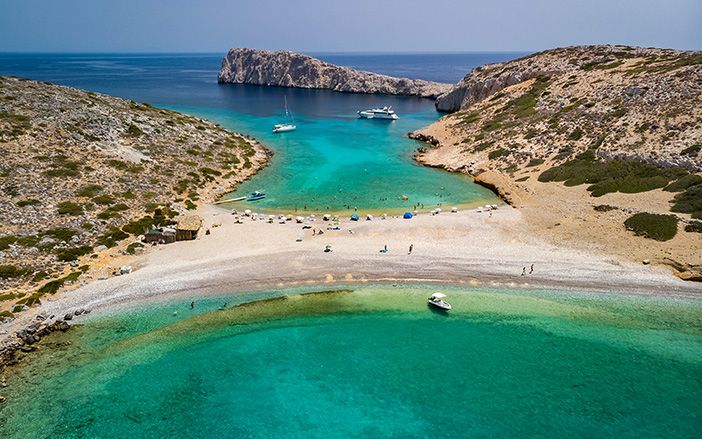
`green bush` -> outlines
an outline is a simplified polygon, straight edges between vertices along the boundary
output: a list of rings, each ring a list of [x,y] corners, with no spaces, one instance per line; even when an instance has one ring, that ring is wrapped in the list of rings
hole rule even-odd
[[[154,218],[150,216],[145,216],[140,219],[132,221],[121,228],[125,232],[134,235],[139,235],[145,233],[149,229],[153,227],[156,223]]]
[[[542,182],[561,181],[567,186],[575,186],[583,184],[590,184],[587,190],[591,192],[592,196],[601,196],[608,193],[618,192],[627,193],[637,193],[665,187],[669,182],[687,174],[685,170],[678,168],[660,168],[653,165],[632,160],[597,160],[593,150],[588,150],[571,160],[544,171],[537,179]]]
[[[670,192],[680,192],[685,190],[690,187],[695,185],[702,184],[702,176],[694,174],[689,174],[681,177],[677,180],[673,182],[666,186],[663,190]]]
[[[58,260],[64,262],[68,262],[76,260],[80,257],[92,252],[92,246],[82,246],[78,247],[57,250],[57,254]]]
[[[527,167],[532,167],[540,165],[544,163],[545,161],[544,159],[536,158],[532,158],[528,163],[526,166]]]
[[[685,227],[685,231],[687,232],[702,233],[702,221],[695,221],[693,220],[688,223]]]
[[[600,212],[606,212],[614,210],[617,210],[618,208],[614,206],[603,204],[605,205],[598,205],[594,206],[594,210]]]
[[[69,228],[64,228],[58,227],[60,228],[54,228],[47,231],[41,234],[45,236],[49,236],[53,238],[65,242],[67,242],[78,233],[74,230]]]
[[[69,201],[58,202],[57,207],[58,213],[62,215],[67,214],[67,215],[76,216],[83,214],[83,207],[79,204]]]
[[[689,187],[683,192],[676,195],[673,200],[673,205],[670,211],[691,214],[693,218],[702,219],[702,183],[694,186]]]
[[[99,185],[95,184],[89,184],[91,185],[86,185],[80,188],[79,191],[75,194],[78,196],[90,198],[90,197],[94,197],[95,195],[103,190],[103,187]]]
[[[102,195],[96,196],[92,198],[92,201],[100,205],[110,205],[115,202],[115,198],[108,194],[104,194]]]
[[[25,199],[17,202],[16,204],[18,207],[33,206],[39,205],[41,204],[40,200],[34,199]]]
[[[32,270],[28,268],[15,266],[10,264],[2,264],[0,267],[0,279],[9,279],[21,277],[31,273]]]
[[[135,253],[137,248],[143,248],[144,246],[143,244],[136,242],[134,243],[132,243],[127,246],[126,251],[129,254],[133,254]]]
[[[488,153],[488,157],[490,160],[506,156],[510,154],[510,151],[503,148],[498,148]]]
[[[634,232],[637,236],[641,236],[659,241],[666,241],[671,239],[676,235],[677,231],[678,218],[674,215],[666,215],[647,213],[637,213],[627,219],[624,224],[627,229]]]
[[[702,150],[702,144],[696,144],[684,149],[681,151],[681,155],[691,156],[695,156],[699,154],[700,150]]]
[[[6,236],[0,237],[0,251],[8,249],[10,245],[14,244],[18,238],[15,236],[9,235],[11,236]]]
[[[113,247],[120,241],[129,237],[129,235],[121,230],[116,228],[112,228],[112,229],[99,237],[96,241],[97,245],[104,245],[109,248]]]
[[[569,134],[568,139],[571,140],[578,140],[582,138],[583,134],[583,133],[582,129],[578,127]]]

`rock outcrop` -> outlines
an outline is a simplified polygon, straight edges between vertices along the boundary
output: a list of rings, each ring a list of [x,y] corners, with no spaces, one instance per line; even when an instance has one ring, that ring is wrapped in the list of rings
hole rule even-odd
[[[414,79],[398,78],[334,65],[306,55],[287,51],[270,51],[242,48],[235,48],[229,50],[223,61],[218,77],[218,83],[229,83],[331,90],[339,92],[416,96],[427,98],[434,98],[449,91],[452,85]]]

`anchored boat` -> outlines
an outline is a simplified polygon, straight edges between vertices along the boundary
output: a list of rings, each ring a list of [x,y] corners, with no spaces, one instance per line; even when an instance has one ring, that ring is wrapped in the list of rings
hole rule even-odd
[[[382,119],[395,120],[400,119],[392,108],[393,107],[384,107],[382,108],[370,109],[368,110],[358,111],[359,118],[374,119]]]
[[[294,125],[294,120],[291,113],[289,112],[287,104],[287,99],[285,96],[285,114],[286,122],[284,123],[274,125],[273,129],[273,133],[280,133],[292,131],[296,130],[296,125]]]
[[[265,198],[266,194],[258,191],[255,191],[246,198],[246,201],[254,201],[259,200]]]
[[[436,308],[444,311],[448,311],[452,309],[452,306],[447,302],[443,300],[446,296],[445,294],[438,292],[434,292],[428,300],[428,304]]]

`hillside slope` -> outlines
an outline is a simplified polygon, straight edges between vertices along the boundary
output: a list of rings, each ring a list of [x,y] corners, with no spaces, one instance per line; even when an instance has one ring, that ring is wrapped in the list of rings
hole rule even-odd
[[[617,46],[585,46],[550,50],[509,62],[484,66],[473,70],[448,93],[438,98],[437,108],[456,111],[428,127],[410,135],[432,144],[416,155],[420,162],[474,175],[478,181],[494,188],[513,205],[522,207],[538,231],[548,226],[550,239],[578,241],[582,245],[637,259],[648,259],[670,265],[684,278],[700,278],[701,223],[693,218],[702,219],[702,176],[702,57],[702,53]],[[635,225],[642,218],[654,223],[642,227],[668,229],[664,236],[644,232]],[[634,213],[654,213],[668,218],[640,216],[624,224]],[[677,225],[677,232],[670,238],[672,221]]]
[[[65,87],[8,77],[0,77],[0,194],[0,302],[4,302],[6,310],[15,303],[34,303],[28,294],[43,291],[53,292],[58,286],[73,282],[97,260],[104,247],[124,246],[151,225],[161,223],[196,206],[199,201],[209,201],[251,175],[267,161],[267,152],[262,146],[207,121],[131,101]]]

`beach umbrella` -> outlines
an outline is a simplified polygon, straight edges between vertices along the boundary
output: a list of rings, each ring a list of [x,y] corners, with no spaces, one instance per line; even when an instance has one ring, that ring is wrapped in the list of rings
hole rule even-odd
[[[325,213],[323,216],[323,220],[325,221],[329,221],[331,219],[331,215],[329,213]]]
[[[404,219],[411,219],[413,216],[414,215],[410,212],[405,212],[403,216]]]
[[[244,213],[246,216],[250,216],[252,212],[250,211],[252,210],[246,209],[244,212]]]
[[[452,207],[451,210],[452,213],[456,213],[458,212],[458,208],[456,207]]]
[[[353,221],[358,221],[359,219],[359,215],[355,214],[352,214],[350,218]]]
[[[370,221],[373,220],[374,217],[372,216],[374,215],[368,214],[366,218],[366,220]]]

